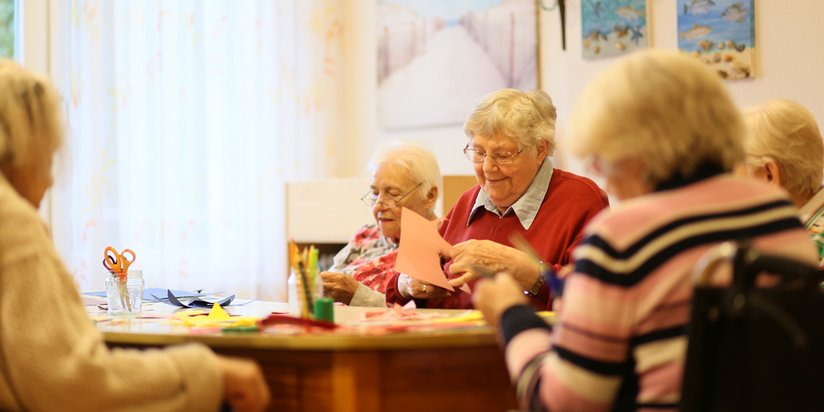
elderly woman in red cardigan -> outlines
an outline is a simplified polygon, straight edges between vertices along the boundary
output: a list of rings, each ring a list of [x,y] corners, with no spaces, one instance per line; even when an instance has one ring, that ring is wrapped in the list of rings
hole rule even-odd
[[[479,102],[465,123],[464,130],[469,140],[462,151],[473,165],[478,184],[464,193],[445,218],[440,230],[445,240],[454,245],[451,256],[445,256],[447,273],[453,286],[460,286],[466,283],[472,288],[481,272],[509,272],[536,307],[547,308],[551,302],[549,289],[542,275],[546,266],[557,268],[570,263],[570,252],[581,238],[582,230],[588,221],[609,205],[606,194],[590,179],[555,168],[550,158],[554,154],[556,109],[547,93],[539,90],[529,91],[504,89],[487,95]],[[471,308],[470,295],[457,290],[453,292],[413,279],[405,274],[397,274],[386,290],[386,302],[405,303],[415,298],[417,305],[433,308]],[[510,245],[512,236],[521,236],[537,253],[539,261]]]

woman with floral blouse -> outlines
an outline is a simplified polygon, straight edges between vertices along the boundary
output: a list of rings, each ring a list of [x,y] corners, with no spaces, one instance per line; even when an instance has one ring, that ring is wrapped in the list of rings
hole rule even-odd
[[[436,159],[430,151],[414,144],[394,142],[380,147],[369,162],[372,178],[370,189],[361,199],[367,206],[372,207],[375,224],[366,225],[357,232],[352,239],[334,258],[332,267],[327,271],[321,273],[325,294],[337,301],[353,306],[385,306],[386,283],[396,275],[394,268],[400,236],[400,226],[401,212],[404,207],[430,220],[436,219],[434,209],[439,193],[441,175]]]

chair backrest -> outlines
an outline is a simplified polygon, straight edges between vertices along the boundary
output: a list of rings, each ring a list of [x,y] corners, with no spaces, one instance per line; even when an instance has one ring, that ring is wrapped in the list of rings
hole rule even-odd
[[[817,392],[824,387],[824,296],[819,289],[816,269],[800,262],[780,257],[764,255],[744,244],[725,244],[699,265],[701,282],[695,286],[691,319],[688,331],[688,345],[682,390],[681,411],[824,411],[824,397]],[[712,273],[725,261],[732,263],[732,283],[723,287],[711,286]],[[780,282],[769,287],[756,287],[756,278],[763,273],[779,276]]]

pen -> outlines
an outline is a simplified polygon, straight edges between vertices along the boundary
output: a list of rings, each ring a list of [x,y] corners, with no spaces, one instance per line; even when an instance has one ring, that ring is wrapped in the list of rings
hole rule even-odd
[[[523,236],[519,233],[515,232],[508,238],[513,246],[520,251],[526,254],[533,260],[537,263],[540,263],[542,260],[534,249]]]
[[[555,296],[562,296],[564,285],[564,281],[552,267],[550,267],[543,262],[534,249],[522,235],[518,233],[513,233],[509,239],[513,246],[517,249],[525,253],[533,260],[541,266],[542,272],[541,274],[549,285],[550,289]]]

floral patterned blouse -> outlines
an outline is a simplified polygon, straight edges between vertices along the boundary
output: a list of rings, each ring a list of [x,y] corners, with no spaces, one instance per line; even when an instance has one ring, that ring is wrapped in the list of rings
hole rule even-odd
[[[824,269],[824,188],[822,188],[801,208],[800,213],[802,222],[804,225],[819,251],[819,270]]]
[[[333,264],[327,271],[348,274],[360,282],[358,289],[350,302],[350,306],[381,306],[385,305],[384,293],[388,282],[395,276],[394,267],[397,255],[397,245],[383,237],[377,225],[371,224],[363,227],[354,235],[352,239],[333,259]]]

